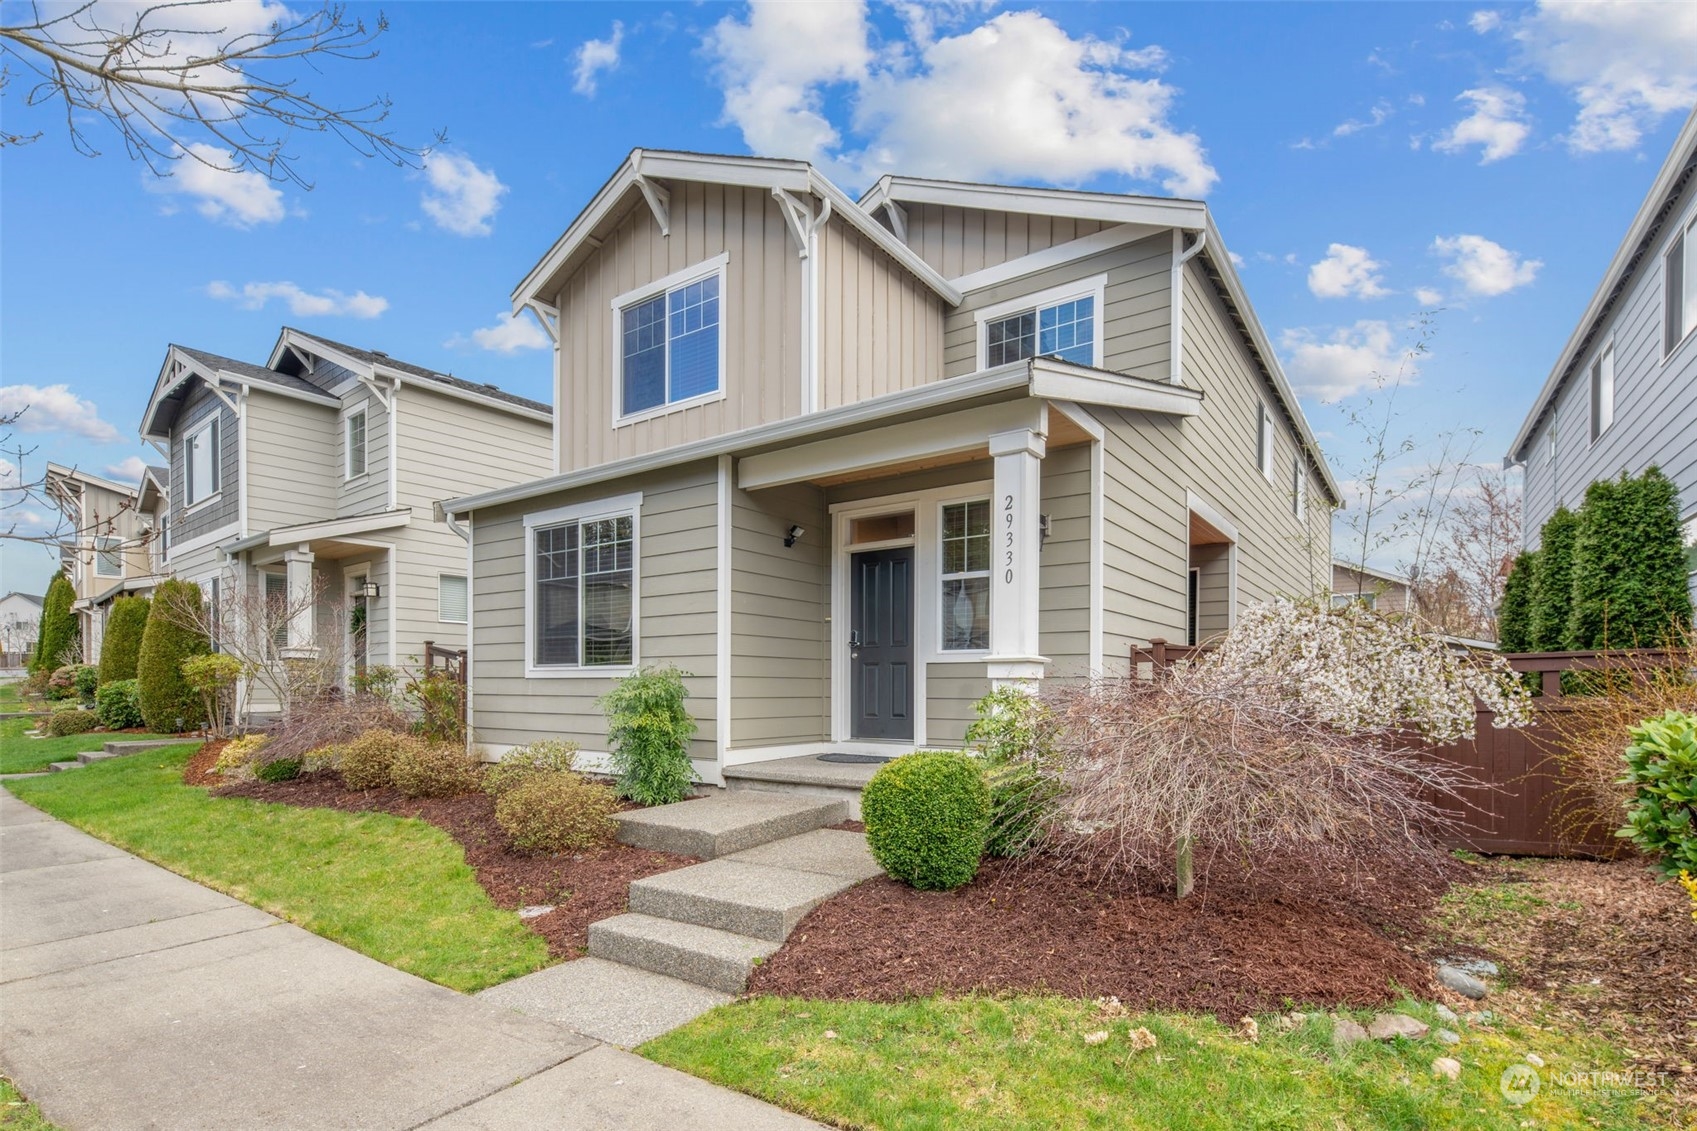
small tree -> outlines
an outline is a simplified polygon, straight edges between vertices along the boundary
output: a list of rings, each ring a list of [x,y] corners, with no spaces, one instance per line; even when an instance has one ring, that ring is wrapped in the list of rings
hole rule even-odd
[[[1557,651],[1566,647],[1566,625],[1572,602],[1572,565],[1574,546],[1579,524],[1579,516],[1565,507],[1558,507],[1542,529],[1533,590],[1531,616],[1531,643],[1533,651]]]
[[[44,597],[36,650],[29,667],[32,672],[49,672],[74,661],[67,655],[78,641],[77,622],[71,607],[75,599],[74,586],[63,572],[54,575]]]
[[[137,668],[139,702],[147,727],[158,733],[173,733],[199,726],[206,720],[201,696],[187,682],[180,667],[185,659],[211,651],[208,636],[198,627],[196,616],[203,600],[198,584],[170,578],[157,588],[142,639]]]
[[[214,737],[223,737],[226,733],[226,721],[232,717],[236,687],[243,674],[243,665],[235,657],[220,653],[208,652],[188,657],[180,665],[184,681],[200,698],[210,734]]]
[[[99,659],[100,682],[104,684],[136,678],[140,648],[151,604],[147,597],[117,597],[108,616]]]
[[[1692,616],[1677,490],[1654,465],[1639,476],[1594,482],[1587,490],[1573,551],[1572,598],[1565,633],[1566,647],[1578,649],[1664,645],[1691,626]]]
[[[1502,651],[1510,653],[1528,652],[1534,650],[1531,617],[1538,556],[1537,552],[1522,552],[1515,559],[1503,589],[1498,616],[1498,642]]]

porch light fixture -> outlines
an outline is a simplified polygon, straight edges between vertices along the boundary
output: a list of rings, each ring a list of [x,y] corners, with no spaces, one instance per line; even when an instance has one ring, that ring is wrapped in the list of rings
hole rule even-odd
[[[380,585],[366,578],[358,587],[354,594],[369,600],[377,600],[380,596]]]
[[[784,540],[784,546],[791,549],[801,537],[806,533],[805,528],[799,525],[791,525],[787,531]]]

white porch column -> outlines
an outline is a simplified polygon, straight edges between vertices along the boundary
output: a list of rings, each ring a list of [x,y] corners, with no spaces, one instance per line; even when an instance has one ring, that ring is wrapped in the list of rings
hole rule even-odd
[[[288,605],[287,642],[281,653],[284,659],[310,659],[316,657],[316,615],[313,579],[313,565],[315,557],[308,545],[304,544],[283,554],[286,567],[286,590]]]
[[[1030,429],[1016,429],[989,436],[989,451],[994,461],[994,497],[992,501],[992,542],[990,652],[987,671],[993,686],[1042,679],[1047,660],[1039,654],[1039,583],[1041,462],[1047,450],[1044,436]]]

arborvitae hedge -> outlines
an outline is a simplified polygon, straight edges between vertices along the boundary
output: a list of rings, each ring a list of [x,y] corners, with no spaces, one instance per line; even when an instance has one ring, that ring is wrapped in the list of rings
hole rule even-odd
[[[135,679],[141,644],[151,604],[146,597],[120,597],[115,600],[107,619],[99,661],[100,684]]]
[[[1531,602],[1530,633],[1532,651],[1555,651],[1565,649],[1565,632],[1572,600],[1572,564],[1575,540],[1580,522],[1579,516],[1565,507],[1558,507],[1542,529]]]
[[[1573,552],[1571,605],[1566,625],[1565,644],[1569,649],[1651,646],[1667,643],[1691,626],[1692,616],[1677,490],[1654,465],[1639,476],[1594,482],[1587,490]]]
[[[1501,651],[1511,653],[1528,652],[1534,650],[1531,618],[1538,556],[1537,552],[1523,552],[1516,557],[1504,587],[1498,618],[1498,643]]]
[[[71,608],[75,598],[74,588],[66,574],[58,573],[52,578],[44,598],[35,653],[29,665],[29,671],[52,671],[63,665],[63,655],[78,636],[78,628],[75,615]]]
[[[140,706],[148,729],[157,733],[173,733],[204,725],[204,707],[201,697],[189,687],[181,671],[182,660],[211,650],[206,635],[193,627],[186,613],[201,606],[202,598],[198,584],[172,579],[161,584],[156,591],[142,638],[137,667]]]

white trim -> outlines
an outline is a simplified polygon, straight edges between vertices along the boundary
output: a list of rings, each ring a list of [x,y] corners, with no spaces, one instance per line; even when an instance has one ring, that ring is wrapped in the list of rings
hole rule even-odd
[[[398,509],[399,451],[401,424],[400,401],[401,386],[398,381],[391,390],[387,402],[387,409],[389,416],[388,457],[388,505],[391,510]],[[369,440],[368,442],[367,462],[369,466]]]
[[[248,533],[249,523],[248,446],[248,400],[250,390],[244,387],[237,401],[236,417],[237,431],[238,524],[243,537]]]
[[[1187,511],[1194,512],[1234,543],[1238,542],[1240,537],[1236,526],[1208,502],[1193,491],[1187,490],[1186,495]]]
[[[222,456],[223,432],[220,409],[216,409],[204,420],[182,434],[184,458],[184,516],[220,498],[225,480]],[[211,456],[212,473],[207,494],[191,499],[198,468],[191,459],[196,439],[204,433],[212,433],[207,449]]]
[[[1105,608],[1105,431],[1098,421],[1097,428],[1102,430],[1095,435],[1090,454],[1090,531],[1089,598],[1089,663],[1091,676],[1105,675],[1105,644],[1104,640]]]
[[[732,547],[735,527],[732,520],[733,494],[733,461],[729,454],[719,456],[717,472],[717,529],[716,584],[715,719],[717,759],[721,768],[726,764],[732,736],[732,636],[733,562]]]
[[[392,667],[397,666],[398,648],[398,544],[390,543],[387,547],[388,579],[388,598],[387,602],[388,622],[388,664]]]
[[[1045,308],[1086,297],[1093,298],[1092,356],[1091,367],[1101,368],[1103,364],[1105,331],[1105,291],[1108,276],[1103,273],[973,310],[975,342],[975,369],[982,372],[987,366],[986,323],[1029,310],[1035,314]],[[1040,327],[1033,332],[1040,335]]]
[[[363,561],[349,565],[344,565],[342,569],[343,603],[349,611],[342,624],[343,676],[345,685],[351,689],[354,676],[354,659],[351,626],[348,619],[351,615],[353,579],[357,577],[369,578],[372,568],[371,561]],[[371,601],[366,601],[367,658],[368,670],[371,662],[370,651]]]
[[[815,756],[824,753],[852,753],[892,757],[922,749],[918,744],[899,741],[845,740],[841,741],[818,741],[762,746],[747,746],[734,748],[728,751],[724,767],[747,766],[786,758]]]
[[[870,211],[886,198],[909,203],[927,203],[995,211],[1032,213],[1045,216],[1096,220],[1101,222],[1146,224],[1156,227],[1201,227],[1206,218],[1206,206],[1199,201],[1071,190],[985,184],[885,175],[862,198],[862,206]]]
[[[1015,280],[1111,250],[1158,234],[1163,228],[1147,224],[1123,223],[1090,234],[950,279],[951,283],[965,294]],[[890,207],[900,207],[891,201]]]
[[[934,582],[932,596],[935,606],[933,613],[936,655],[932,662],[988,661],[991,655],[988,637],[990,612],[987,606],[986,645],[982,648],[947,649],[943,645],[944,638],[943,621],[948,612],[942,608],[941,592],[944,582],[952,578],[961,579],[982,576],[986,582],[985,597],[988,606],[990,594],[990,581],[994,571],[988,563],[984,569],[977,571],[965,571],[951,575],[945,573],[942,560],[943,512],[947,507],[968,505],[974,502],[985,502],[987,512],[986,547],[993,561],[995,539],[993,501],[992,492],[965,498],[939,500],[932,505],[934,516],[936,572],[934,578],[926,579]]]
[[[370,400],[363,400],[355,404],[349,404],[342,409],[340,416],[342,434],[344,484],[365,478],[370,471],[369,418]],[[357,416],[360,420],[361,426],[360,448],[363,466],[357,474],[352,469],[353,446],[351,433],[352,423]]]
[[[1199,416],[1204,397],[1200,391],[1159,381],[1095,369],[1052,358],[1036,358],[1031,361],[1030,395],[1039,398],[1113,407],[1134,411],[1185,417]]]
[[[1260,471],[1269,484],[1276,484],[1274,467],[1276,442],[1276,430],[1271,411],[1263,400],[1258,399],[1257,404],[1259,409],[1257,443],[1257,464]]]
[[[411,510],[403,510],[325,520],[274,529],[268,532],[267,544],[274,547],[331,539],[342,540],[344,535],[356,535],[406,527],[410,525],[412,517]]]
[[[222,527],[179,542],[173,532],[167,547],[166,563],[181,556],[220,542],[240,533],[240,523],[232,522]]]
[[[1615,347],[1615,335],[1611,332],[1604,340],[1586,370],[1587,413],[1589,442],[1588,447],[1602,441],[1616,421],[1616,405],[1619,377],[1618,356]],[[1599,422],[1601,404],[1598,390],[1592,387],[1593,374],[1601,378],[1605,360],[1607,364],[1607,423]]]
[[[466,741],[468,751],[473,749],[475,730],[475,682],[474,668],[475,628],[475,556],[474,552],[475,520],[469,515],[465,527],[467,591],[467,615],[464,670],[465,680]]]
[[[630,674],[640,667],[641,618],[640,585],[643,548],[641,538],[642,492],[631,493],[529,513],[524,516],[524,674],[527,679],[550,678],[619,678]],[[535,664],[535,530],[544,527],[625,516],[631,516],[633,545],[631,599],[632,633],[632,654],[630,662],[624,665],[540,665]]]
[[[437,624],[468,625],[470,610],[470,579],[469,574],[458,574],[437,570]],[[465,597],[466,617],[459,620],[443,617],[442,612],[442,579],[452,577],[466,583],[466,593]]]
[[[1170,358],[1169,383],[1176,385],[1183,385],[1184,335],[1184,294],[1185,268],[1189,261],[1204,250],[1207,244],[1207,229],[1199,230],[1197,241],[1188,249],[1184,248],[1184,231],[1175,227],[1172,232],[1172,255],[1170,269]]]
[[[728,289],[727,285],[729,253],[720,254],[611,299],[612,425],[617,428],[725,398],[727,394],[726,342],[729,319]],[[717,363],[716,386],[714,390],[681,400],[670,400],[671,360],[669,309],[664,317],[666,340],[665,399],[658,405],[627,414],[623,412],[624,396],[624,362],[622,317],[629,307],[715,275],[718,279],[718,322],[716,327]]]

